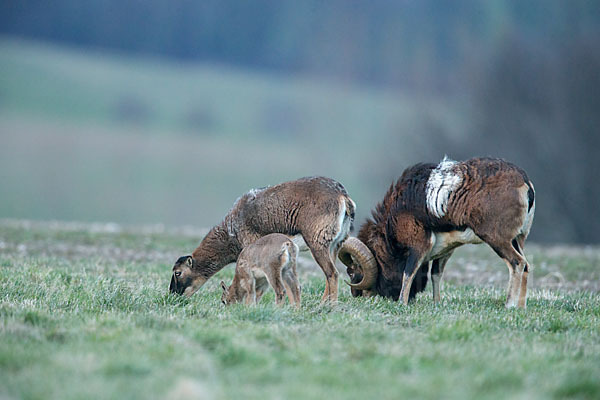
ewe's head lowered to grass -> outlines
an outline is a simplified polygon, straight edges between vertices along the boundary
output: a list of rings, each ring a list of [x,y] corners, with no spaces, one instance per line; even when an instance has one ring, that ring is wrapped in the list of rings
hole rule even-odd
[[[182,295],[190,296],[196,292],[201,287],[202,287],[207,280],[199,271],[195,262],[191,255],[179,257],[178,259],[173,267],[173,273],[170,284],[169,291],[172,293],[176,293]]]

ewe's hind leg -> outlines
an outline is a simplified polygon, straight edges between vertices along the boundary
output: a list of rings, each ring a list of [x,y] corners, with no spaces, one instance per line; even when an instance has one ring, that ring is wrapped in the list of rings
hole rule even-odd
[[[322,301],[328,301],[333,304],[337,303],[338,297],[338,272],[336,268],[334,263],[331,258],[328,251],[324,250],[325,251],[314,253],[315,259],[321,267],[325,274],[326,278],[326,291],[322,297]]]
[[[299,251],[299,250],[298,246],[295,246],[293,253],[295,254],[291,254],[291,258],[290,262],[291,268],[292,273],[298,288],[298,305],[300,305],[300,301],[301,285],[299,284],[297,270],[297,259]]]
[[[327,246],[319,246],[307,242],[313,256],[318,265],[321,267],[326,277],[326,287],[322,298],[322,302],[329,301],[332,303],[336,303],[338,298],[338,273]]]

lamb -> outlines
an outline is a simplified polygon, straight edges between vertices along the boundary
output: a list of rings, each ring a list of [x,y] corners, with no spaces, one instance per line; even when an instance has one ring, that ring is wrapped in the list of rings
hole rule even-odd
[[[372,213],[372,217],[360,229],[357,238],[348,238],[339,253],[340,260],[344,263],[351,278],[352,294],[356,296],[380,295],[402,300],[404,305],[426,286],[429,264],[432,260],[431,275],[434,302],[440,302],[440,283],[445,266],[455,248],[468,243],[486,243],[507,263],[509,274],[506,307],[526,307],[528,273],[530,268],[522,249],[532,226],[535,208],[535,194],[533,184],[522,169],[501,159],[479,158],[458,162],[445,158],[438,164],[418,164],[405,170],[396,184],[391,186],[383,200]]]
[[[232,283],[228,288],[222,280],[220,285],[223,290],[222,301],[224,305],[242,302],[249,304],[256,304],[270,284],[276,293],[275,300],[277,305],[281,305],[286,292],[289,300],[296,308],[300,308],[300,286],[298,282],[296,267],[296,260],[299,249],[297,245],[285,235],[276,233],[267,235],[259,239],[251,245],[243,249],[237,261],[235,275]]]
[[[273,233],[282,233],[306,244],[314,258],[325,274],[326,284],[322,300],[336,302],[338,297],[338,273],[335,267],[335,260],[342,242],[347,238],[354,218],[355,204],[341,184],[332,179],[324,177],[307,177],[273,186],[249,191],[238,199],[221,223],[212,228],[191,255],[180,257],[174,265],[170,286],[171,292],[190,296],[203,286],[207,280],[226,265],[236,261],[241,251],[263,236]]]

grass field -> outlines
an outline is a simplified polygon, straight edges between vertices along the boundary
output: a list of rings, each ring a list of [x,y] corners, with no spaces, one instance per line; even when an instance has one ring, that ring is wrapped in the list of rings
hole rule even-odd
[[[0,398],[48,399],[113,398],[289,399],[294,398],[360,399],[435,398],[600,398],[600,248],[528,246],[526,253],[535,266],[527,310],[504,310],[503,301],[507,272],[502,262],[484,246],[460,249],[448,265],[442,304],[434,307],[429,290],[408,308],[383,299],[353,299],[343,287],[339,304],[334,307],[319,305],[325,279],[312,259],[304,257],[299,266],[304,299],[301,310],[274,307],[272,292],[268,293],[258,307],[234,306],[226,308],[220,304],[219,279],[231,280],[232,267],[224,269],[190,300],[167,294],[171,265],[177,256],[191,252],[204,232],[188,228],[169,230],[162,227],[126,228],[112,224],[94,225],[1,220],[0,225]]]

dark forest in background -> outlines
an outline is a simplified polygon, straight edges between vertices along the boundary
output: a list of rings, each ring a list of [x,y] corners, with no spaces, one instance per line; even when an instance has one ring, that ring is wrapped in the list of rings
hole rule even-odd
[[[540,240],[554,241],[559,239],[585,243],[600,242],[600,232],[596,227],[600,218],[599,164],[596,159],[600,151],[600,1],[571,0],[503,1],[256,1],[60,0],[50,2],[6,0],[0,4],[0,33],[74,45],[81,48],[104,49],[131,54],[157,56],[187,61],[234,65],[285,74],[298,74],[355,83],[408,93],[418,102],[437,95],[461,100],[471,122],[463,139],[450,141],[442,123],[425,115],[419,133],[431,143],[431,159],[423,161],[435,161],[446,153],[457,159],[480,155],[500,156],[519,164],[529,173],[536,186],[538,206],[536,237]],[[400,175],[401,160],[386,159],[391,177]]]

